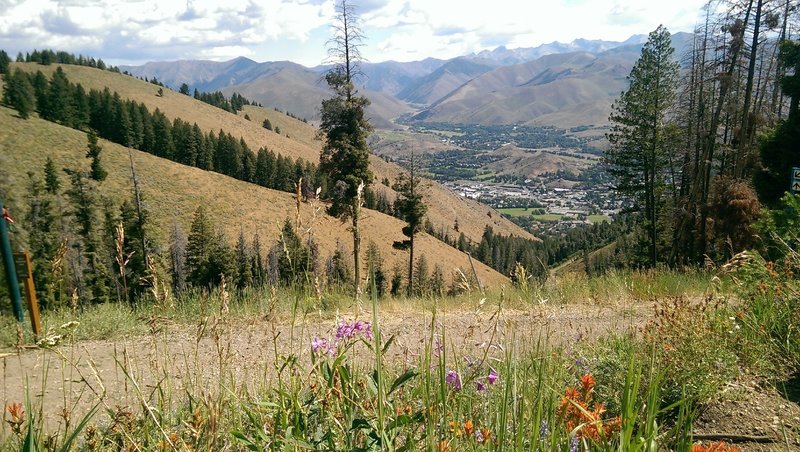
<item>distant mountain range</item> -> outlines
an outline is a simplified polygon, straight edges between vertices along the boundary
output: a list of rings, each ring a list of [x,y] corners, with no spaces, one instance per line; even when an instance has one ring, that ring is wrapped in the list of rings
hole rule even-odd
[[[564,127],[601,125],[606,122],[612,101],[625,88],[627,75],[640,54],[646,35],[636,35],[623,42],[578,39],[570,43],[550,43],[531,48],[508,49],[503,47],[446,60],[429,58],[422,61],[363,63],[362,93],[372,101],[369,114],[374,126],[386,128],[392,127],[392,120],[402,115],[413,114],[416,119],[435,122],[490,124],[546,124]],[[274,107],[311,120],[317,119],[321,100],[331,95],[322,78],[325,66],[309,68],[288,61],[259,63],[243,57],[224,62],[193,60],[148,63],[140,66],[121,66],[120,69],[140,77],[155,78],[176,90],[183,82],[202,91],[221,91],[228,95],[237,92],[268,107]],[[673,43],[678,57],[691,47],[693,34],[675,33]]]

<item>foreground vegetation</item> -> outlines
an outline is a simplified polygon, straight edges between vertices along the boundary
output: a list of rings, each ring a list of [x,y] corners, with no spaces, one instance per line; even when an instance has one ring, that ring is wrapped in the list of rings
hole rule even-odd
[[[699,406],[715,399],[722,388],[744,374],[775,382],[799,366],[800,344],[791,332],[798,326],[798,254],[786,247],[777,260],[768,262],[756,254],[745,254],[711,274],[659,271],[610,274],[593,279],[575,276],[484,294],[473,288],[456,299],[365,300],[355,304],[348,295],[302,291],[229,294],[224,287],[210,294],[192,296],[160,306],[99,305],[71,313],[47,313],[49,335],[38,343],[71,375],[75,372],[95,393],[79,396],[65,385],[61,419],[49,419],[38,395],[29,393],[28,400],[8,401],[3,432],[5,450],[67,450],[76,446],[84,450],[308,450],[606,450],[709,449],[713,444],[696,445],[691,424]],[[507,310],[588,300],[607,306],[657,300],[655,312],[642,325],[592,340],[553,341],[548,331],[531,333],[503,320]],[[132,364],[127,348],[116,353],[117,371],[125,377],[127,399],[118,398],[99,373],[87,372],[76,357],[83,339],[114,337],[115,333],[137,336],[150,332],[146,345],[155,357],[144,369]],[[261,370],[244,378],[233,363],[232,334],[251,318],[267,318],[264,347],[275,349],[255,366]],[[415,348],[401,345],[381,327],[387,311],[420,317],[424,336]],[[154,328],[143,320],[156,318],[194,327],[194,348],[174,357],[167,346],[175,329]],[[485,341],[468,342],[466,331],[449,329],[440,316],[452,309],[476,309],[473,327],[485,333]],[[327,326],[328,335],[311,330],[312,317]],[[210,361],[203,360],[201,348],[212,349]],[[786,446],[800,440],[785,432]],[[116,331],[97,328],[110,323],[120,328]],[[136,400],[132,405],[118,405],[118,400]]]

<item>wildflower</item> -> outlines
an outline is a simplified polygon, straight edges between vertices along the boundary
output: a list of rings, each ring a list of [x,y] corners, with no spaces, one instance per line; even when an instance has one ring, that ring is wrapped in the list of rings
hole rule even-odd
[[[490,372],[488,376],[487,377],[487,382],[491,385],[495,384],[499,379],[499,375],[498,374],[494,368],[490,368]]]
[[[470,436],[473,434],[474,430],[474,425],[472,421],[473,420],[468,420],[464,422],[463,427],[464,432],[466,436]]]
[[[462,382],[460,374],[454,370],[449,370],[445,377],[445,382],[455,389],[458,390],[462,389]]]
[[[596,381],[592,375],[587,373],[588,374],[583,375],[580,380],[582,389],[584,394],[588,394],[592,390],[596,383]]]
[[[577,436],[573,436],[570,442],[570,452],[578,452],[580,443],[579,439]]]
[[[480,381],[476,380],[475,382],[476,388],[477,391],[482,392],[486,391],[486,386]]]
[[[14,403],[7,405],[6,410],[10,414],[11,419],[6,421],[10,426],[12,430],[15,434],[21,434],[21,427],[25,420],[25,414],[24,409],[21,403]]]
[[[311,348],[313,353],[318,354],[327,354],[331,356],[335,355],[336,349],[336,345],[330,343],[327,339],[323,338],[315,337],[311,342]]]
[[[491,431],[486,428],[482,428],[478,430],[476,430],[476,440],[480,443],[484,443],[490,440],[490,439],[492,435]],[[479,435],[477,434],[480,434],[480,438],[478,437]]]
[[[539,433],[539,437],[542,441],[547,439],[549,437],[550,433],[549,427],[548,423],[546,419],[542,419],[540,423]]]
[[[80,325],[80,321],[73,321],[75,320],[68,322],[60,326],[60,329],[67,330],[76,328]]]
[[[369,341],[373,336],[371,325],[369,322],[356,321],[351,324],[341,319],[337,327],[336,336],[336,342],[340,342],[346,340],[356,337],[359,333],[364,335]]]
[[[475,440],[479,443],[483,443],[485,440],[485,438],[480,430],[476,430],[474,434],[475,438]]]

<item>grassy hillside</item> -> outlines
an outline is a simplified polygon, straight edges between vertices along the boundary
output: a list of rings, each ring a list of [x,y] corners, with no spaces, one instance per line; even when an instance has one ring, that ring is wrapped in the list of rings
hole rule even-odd
[[[167,244],[168,230],[174,221],[179,222],[188,234],[193,212],[202,203],[225,230],[230,240],[234,241],[242,227],[250,237],[258,230],[264,242],[271,245],[277,241],[279,228],[287,217],[294,219],[296,202],[293,195],[264,188],[215,173],[185,166],[138,151],[132,151],[146,201],[160,233],[160,243]],[[54,159],[57,168],[88,168],[89,161],[85,157],[87,139],[85,133],[35,118],[24,120],[18,118],[13,110],[0,107],[0,175],[4,194],[16,200],[20,208],[26,195],[27,171],[34,171],[40,175],[47,155]],[[389,266],[406,262],[407,253],[392,249],[392,242],[403,238],[401,231],[403,223],[395,218],[370,210],[365,214],[362,224],[365,244],[374,240]],[[347,247],[352,239],[345,225],[309,204],[301,204],[301,215],[304,230],[310,229],[319,243],[324,259],[333,252],[338,240]],[[131,195],[128,149],[102,139],[104,165],[110,174],[102,186],[102,192],[118,203]],[[469,268],[468,256],[423,233],[418,242],[420,253],[427,256],[431,265],[439,263],[448,275],[456,267]],[[496,284],[506,281],[505,277],[476,261],[477,271],[482,281]],[[23,212],[14,215],[21,220]]]
[[[79,66],[61,66],[68,78],[75,83],[80,83],[87,89],[102,89],[107,86],[112,92],[117,91],[121,97],[144,103],[151,111],[159,108],[169,119],[180,118],[191,123],[196,123],[205,131],[222,129],[236,137],[242,137],[251,149],[257,149],[263,146],[293,158],[301,157],[312,162],[318,162],[322,142],[314,139],[316,130],[313,126],[294,119],[268,108],[249,107],[245,110],[251,118],[250,122],[244,118],[244,114],[236,115],[170,90],[165,90],[162,97],[157,96],[158,86],[125,75]],[[436,227],[451,227],[458,218],[460,229],[470,240],[479,241],[486,225],[492,226],[497,233],[520,236],[535,239],[532,235],[500,216],[497,212],[475,201],[462,199],[452,191],[431,182],[427,194],[429,206],[429,217]],[[393,182],[403,169],[373,156],[370,161],[377,181],[387,178]],[[42,70],[48,77],[56,70],[56,65],[44,66],[33,63],[12,63],[12,67],[20,67],[28,71]],[[269,117],[271,122],[281,128],[282,135],[262,128],[263,117]],[[393,192],[387,189],[389,199],[393,199]],[[380,184],[376,182],[375,187],[380,190]]]

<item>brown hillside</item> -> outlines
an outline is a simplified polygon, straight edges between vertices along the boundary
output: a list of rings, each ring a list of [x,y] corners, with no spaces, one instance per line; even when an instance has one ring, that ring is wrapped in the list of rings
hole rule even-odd
[[[553,174],[559,171],[563,171],[576,175],[580,174],[591,165],[597,162],[597,158],[588,154],[572,153],[568,154],[569,150],[559,148],[537,149],[523,149],[513,145],[506,145],[492,152],[492,154],[503,158],[486,166],[497,174],[519,176],[530,178],[541,176],[547,173]]]
[[[315,127],[267,108],[263,114],[249,113],[264,109],[249,107],[246,111],[252,119],[247,121],[242,114],[236,115],[198,101],[190,97],[164,88],[163,98],[157,95],[158,86],[124,75],[86,67],[65,65],[61,67],[73,83],[81,83],[87,89],[102,89],[106,87],[119,93],[121,97],[142,102],[152,110],[159,108],[170,120],[178,117],[191,123],[196,123],[204,130],[217,130],[222,129],[236,137],[242,137],[253,150],[265,146],[282,154],[295,158],[300,157],[312,162],[318,162],[322,142],[314,139]],[[535,239],[532,235],[502,217],[495,211],[474,201],[464,199],[437,184],[432,183],[428,193],[429,217],[436,227],[451,227],[457,218],[461,229],[470,240],[479,241],[486,225],[491,225],[497,233],[510,234]],[[373,156],[371,162],[377,181],[387,178],[394,181],[403,169]],[[58,66],[44,66],[33,63],[11,63],[29,71],[43,70],[48,77]],[[262,128],[263,116],[269,116],[271,121],[276,120],[281,129],[282,136]]]
[[[270,246],[276,242],[278,230],[286,218],[295,218],[295,200],[291,194],[270,190],[214,173],[192,168],[137,151],[132,151],[146,201],[160,232],[160,242],[166,245],[168,228],[177,220],[188,233],[193,213],[203,203],[224,228],[231,242],[237,237],[241,226],[249,237],[257,231]],[[0,163],[3,191],[18,200],[24,199],[27,182],[27,172],[33,170],[40,175],[47,155],[51,156],[58,167],[87,168],[89,163],[85,156],[86,133],[34,118],[22,120],[10,109],[0,107]],[[407,254],[391,248],[392,241],[402,240],[401,221],[378,212],[368,211],[363,220],[364,243],[376,242],[388,266],[406,263]],[[128,149],[102,139],[104,165],[110,174],[102,186],[103,193],[119,202],[131,194]],[[338,240],[348,248],[352,238],[345,225],[319,211],[314,216],[314,205],[303,204],[301,210],[304,231],[310,227],[320,246],[324,258],[332,253]],[[469,269],[468,256],[423,233],[418,240],[420,255],[426,255],[431,265],[439,263],[448,274],[458,267]],[[474,262],[481,280],[490,284],[504,283],[508,279],[478,262]]]

